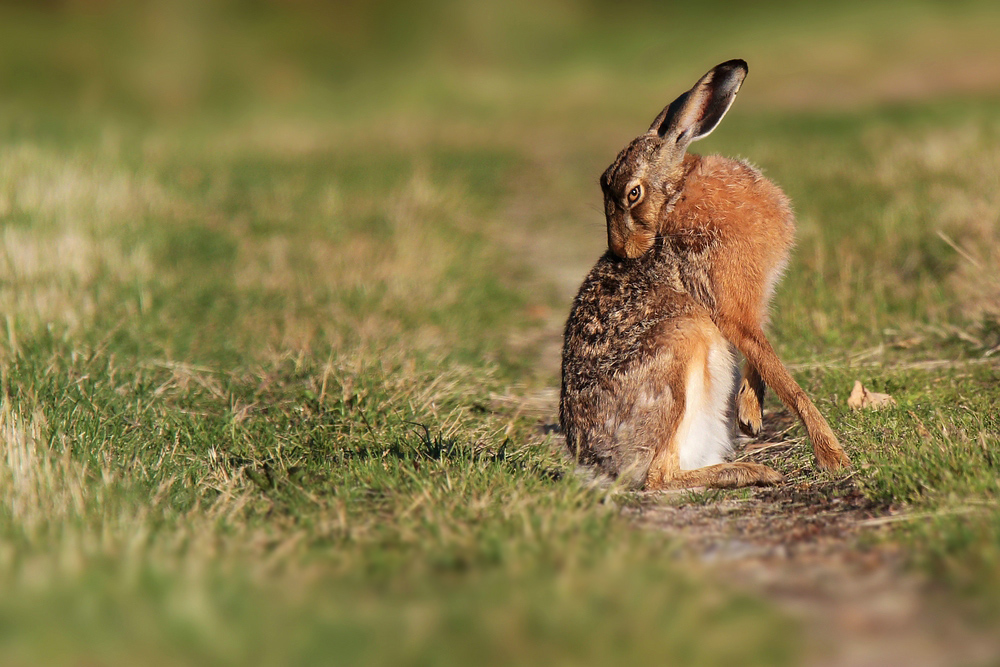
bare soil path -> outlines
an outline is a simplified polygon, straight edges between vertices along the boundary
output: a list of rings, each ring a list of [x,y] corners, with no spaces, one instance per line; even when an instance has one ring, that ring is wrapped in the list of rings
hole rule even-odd
[[[802,455],[808,448],[802,441],[779,441],[765,448],[750,442],[745,458],[777,467],[789,473],[785,484],[776,488],[754,489],[739,498],[720,492],[680,492],[671,497],[652,493],[628,512],[639,527],[664,531],[677,538],[682,558],[698,563],[705,574],[769,599],[800,623],[806,639],[807,664],[825,666],[942,666],[987,664],[998,656],[998,640],[970,630],[957,614],[941,611],[950,607],[925,579],[906,566],[906,550],[884,533],[900,517],[892,508],[873,505],[858,489],[853,476],[835,480],[821,477]],[[785,413],[766,416],[775,438],[774,426],[790,420]]]
[[[744,441],[738,458],[767,464],[786,473],[786,482],[780,486],[731,492],[700,489],[637,495],[636,502],[623,504],[622,514],[640,529],[665,531],[677,541],[676,559],[705,577],[768,599],[789,615],[804,634],[805,664],[820,667],[945,667],[994,664],[1000,655],[1000,639],[968,625],[951,600],[935,590],[931,582],[907,565],[905,546],[893,540],[888,532],[895,523],[912,519],[895,508],[873,504],[858,488],[855,474],[833,480],[817,472],[810,461],[808,444],[799,439],[784,439],[792,418],[784,410],[765,413],[765,432],[755,441]],[[555,428],[554,394],[548,393],[525,407],[541,414],[546,399],[551,405],[545,429],[550,432]],[[558,434],[553,443],[561,446]]]
[[[891,538],[890,529],[900,521],[917,520],[893,507],[875,505],[857,488],[856,473],[834,480],[814,470],[807,442],[784,437],[794,422],[784,409],[765,412],[765,430],[756,441],[742,441],[739,458],[769,465],[786,473],[786,482],[778,487],[749,489],[732,492],[699,489],[635,495],[622,505],[622,514],[640,529],[664,531],[677,541],[676,557],[683,567],[699,571],[704,577],[770,600],[798,624],[788,631],[804,633],[805,664],[817,667],[942,667],[995,664],[1000,654],[1000,639],[970,626],[951,600],[907,564],[906,547]],[[544,432],[556,432],[556,392],[538,393],[517,407],[524,412],[538,415]],[[549,440],[558,448],[562,443],[557,433]]]

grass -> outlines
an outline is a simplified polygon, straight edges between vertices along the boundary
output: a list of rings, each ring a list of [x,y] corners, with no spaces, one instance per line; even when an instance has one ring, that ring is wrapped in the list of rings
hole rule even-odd
[[[626,14],[595,3],[431,4],[409,14],[388,3],[342,7],[152,3],[3,8],[0,71],[0,390],[0,655],[6,664],[372,663],[439,664],[607,663],[668,657],[684,664],[797,663],[801,645],[788,619],[766,602],[727,588],[671,557],[674,548],[663,535],[635,530],[619,516],[619,500],[571,475],[555,435],[542,435],[524,405],[558,384],[553,348],[572,293],[605,242],[595,178],[620,147],[675,93],[713,63],[737,54],[750,60],[752,73],[735,111],[701,149],[748,156],[786,189],[799,210],[799,246],[774,308],[774,340],[849,447],[868,496],[934,519],[901,524],[892,538],[911,545],[914,563],[988,619],[1000,588],[996,403],[998,326],[996,141],[1000,115],[992,80],[936,79],[938,88],[877,89],[927,48],[957,68],[992,54],[996,9],[971,3],[946,16],[930,2],[900,9],[879,2],[845,6],[828,17],[772,3],[758,13],[721,4],[679,12],[639,4]],[[892,412],[850,413],[844,404],[854,378],[897,397]],[[789,48],[803,49],[793,70],[786,67]]]

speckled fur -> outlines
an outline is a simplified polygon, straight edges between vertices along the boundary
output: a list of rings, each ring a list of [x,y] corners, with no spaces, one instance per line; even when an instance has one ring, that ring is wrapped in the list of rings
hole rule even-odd
[[[719,461],[727,448],[719,445],[716,423],[732,423],[731,405],[715,399],[725,387],[728,366],[734,369],[731,342],[749,359],[737,403],[741,429],[759,429],[760,403],[765,382],[804,421],[821,468],[835,469],[849,463],[828,425],[778,359],[763,333],[770,297],[786,263],[794,238],[794,219],[786,196],[749,163],[716,156],[702,157],[685,152],[689,143],[710,133],[729,109],[746,73],[746,63],[731,60],[711,70],[690,91],[663,110],[646,133],[629,144],[601,177],[610,249],[587,276],[573,305],[565,331],[560,417],[570,451],[581,463],[593,465],[630,486],[650,489],[698,485],[723,487],[773,483],[781,479],[774,470],[755,464],[727,464]],[[708,461],[708,466],[689,471],[681,465],[682,449],[686,460]]]
[[[709,464],[721,463],[731,451],[729,416],[726,403],[732,395],[735,367],[731,347],[711,321],[708,310],[689,295],[682,284],[680,263],[670,245],[659,241],[654,249],[637,259],[621,259],[608,251],[586,278],[574,302],[565,333],[561,419],[570,449],[579,462],[597,467],[606,474],[636,488],[644,486],[660,442],[676,441],[664,465],[673,471],[681,471],[683,459]],[[697,397],[691,395],[692,384],[702,389]]]

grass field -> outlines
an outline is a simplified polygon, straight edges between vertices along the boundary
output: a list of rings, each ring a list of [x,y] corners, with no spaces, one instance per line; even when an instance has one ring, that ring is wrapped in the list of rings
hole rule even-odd
[[[990,634],[1000,619],[1000,49],[1000,9],[993,3],[842,3],[824,13],[792,3],[699,3],[698,8],[559,1],[382,3],[219,2],[0,3],[0,661],[4,664],[616,664],[641,660],[685,664],[799,664],[808,653],[795,614],[679,555],[676,538],[634,525],[622,508],[661,501],[593,489],[571,472],[557,436],[538,427],[555,419],[559,334],[574,290],[606,243],[597,176],[626,142],[709,67],[733,56],[748,59],[751,73],[730,116],[697,150],[748,157],[785,188],[799,213],[799,246],[773,306],[772,339],[856,462],[851,479],[875,505],[913,516],[870,538],[902,549],[908,570],[925,578],[947,612]],[[845,399],[855,379],[898,400],[888,411],[851,413]]]

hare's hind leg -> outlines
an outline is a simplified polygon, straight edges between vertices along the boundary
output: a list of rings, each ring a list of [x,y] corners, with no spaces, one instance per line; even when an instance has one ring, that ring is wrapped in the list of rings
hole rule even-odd
[[[736,401],[737,411],[737,422],[741,431],[746,435],[752,437],[758,436],[762,428],[762,408],[765,389],[765,385],[758,371],[748,360],[744,366],[742,378]]]
[[[651,490],[705,486],[720,488],[775,484],[783,480],[779,473],[763,465],[751,463],[721,463],[731,450],[729,411],[734,383],[735,360],[730,345],[711,323],[703,323],[696,336],[689,340],[683,380],[671,388],[674,400],[663,422],[664,438],[654,454],[644,488]]]
[[[750,486],[766,486],[780,483],[785,479],[780,473],[762,464],[742,462],[738,463],[723,463],[687,471],[677,471],[670,479],[662,480],[654,489],[647,483],[646,490],[661,490],[700,487],[727,489]]]

